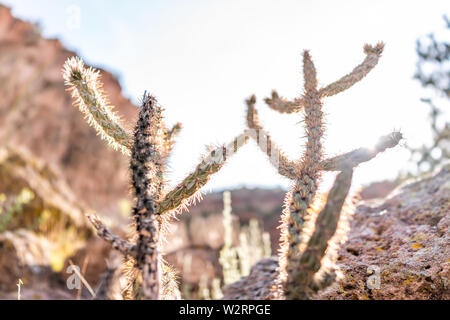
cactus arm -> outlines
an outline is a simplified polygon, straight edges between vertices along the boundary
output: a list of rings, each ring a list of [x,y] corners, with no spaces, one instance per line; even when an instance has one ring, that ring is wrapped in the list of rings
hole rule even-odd
[[[305,299],[310,297],[312,293],[318,289],[314,282],[314,274],[320,269],[322,260],[328,247],[328,242],[332,237],[336,231],[342,208],[351,186],[353,171],[352,169],[346,169],[340,172],[336,179],[334,184],[328,195],[327,202],[323,210],[320,212],[316,222],[315,230],[308,243],[307,247],[301,256],[299,265],[295,272],[295,276],[297,280],[296,294],[299,299]]]
[[[177,123],[169,130],[165,130],[164,135],[164,140],[166,152],[168,154],[172,151],[174,143],[175,143],[175,139],[179,134],[182,129],[182,125],[181,123]]]
[[[375,157],[379,154],[390,148],[392,148],[398,145],[402,138],[402,134],[399,132],[392,132],[391,134],[381,137],[376,145],[373,149],[364,148],[360,148],[352,151],[345,154],[334,157],[323,161],[321,165],[322,170],[329,171],[342,171],[346,168],[351,167],[356,167],[362,163],[369,161]]]
[[[87,217],[88,219],[96,230],[98,236],[106,241],[112,245],[112,247],[126,256],[130,256],[135,257],[137,249],[135,245],[121,238],[117,235],[112,232],[98,217],[94,215],[88,215]]]
[[[173,142],[174,140],[178,135],[182,129],[182,124],[180,123],[176,123],[171,129],[167,131],[167,140]]]
[[[364,46],[364,50],[366,57],[362,63],[355,68],[354,68],[352,72],[344,76],[340,79],[334,82],[323,88],[319,92],[321,97],[327,97],[335,95],[339,93],[348,89],[358,82],[368,74],[377,64],[382,54],[384,47],[384,43],[379,43],[373,47],[367,44]]]
[[[248,137],[246,133],[243,133],[235,138],[232,142],[227,145],[220,146],[212,151],[197,165],[196,169],[171,191],[167,193],[165,197],[157,204],[157,213],[161,215],[169,211],[179,208],[177,211],[182,209],[194,199],[197,193],[209,180],[211,176],[219,171],[223,166],[228,158],[232,155],[248,141]]]
[[[288,113],[286,114],[295,113],[301,111],[302,107],[303,107],[304,103],[303,99],[299,98],[294,99],[294,101],[290,101],[284,98],[280,97],[279,96],[277,92],[278,91],[273,90],[271,98],[265,98],[264,100],[269,107],[274,110],[280,113]]]
[[[120,287],[121,265],[122,256],[116,251],[112,251],[109,255],[107,262],[106,268],[100,277],[98,286],[97,286],[93,300],[116,300],[122,298]]]
[[[167,166],[167,160],[169,157],[171,152],[172,152],[175,142],[176,137],[178,136],[181,131],[182,127],[182,123],[177,123],[170,129],[167,128],[164,123],[162,123],[161,142],[163,147],[161,155],[162,159],[163,162],[165,167]]]
[[[65,83],[75,100],[74,104],[85,116],[89,125],[93,127],[103,139],[107,141],[110,146],[116,150],[120,150],[124,154],[129,155],[132,142],[132,136],[120,125],[120,119],[113,111],[113,107],[107,104],[108,102],[101,89],[102,84],[99,79],[100,75],[98,71],[92,68],[86,68],[82,60],[76,57],[72,57],[65,62],[63,70],[63,75]]]
[[[278,146],[272,139],[270,135],[263,127],[260,122],[256,109],[255,108],[256,98],[253,94],[253,96],[246,100],[247,108],[247,127],[254,131],[252,137],[263,152],[272,160],[273,153],[276,153],[277,157],[276,162],[271,161],[271,164],[277,169],[279,174],[293,180],[296,178],[296,174],[295,170],[296,166],[294,162],[289,160],[284,154]]]

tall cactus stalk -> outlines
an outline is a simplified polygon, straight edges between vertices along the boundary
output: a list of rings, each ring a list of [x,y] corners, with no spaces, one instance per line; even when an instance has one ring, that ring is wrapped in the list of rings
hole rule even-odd
[[[268,147],[262,148],[265,153],[276,152],[278,156],[277,170],[282,175],[293,181],[293,186],[286,196],[282,219],[281,249],[279,255],[279,263],[278,296],[289,299],[309,299],[318,291],[330,285],[336,277],[334,269],[319,274],[319,270],[324,268],[324,260],[330,240],[336,232],[342,209],[349,192],[354,168],[363,162],[369,161],[378,154],[397,145],[402,138],[401,132],[394,132],[382,138],[374,149],[360,148],[349,153],[328,159],[324,159],[322,144],[325,129],[322,105],[323,98],[337,94],[349,88],[366,76],[377,64],[385,45],[380,43],[375,46],[365,45],[364,50],[366,59],[350,73],[330,85],[319,89],[318,85],[316,69],[308,51],[304,51],[303,58],[304,92],[302,96],[291,101],[280,97],[276,91],[272,91],[272,97],[264,99],[270,108],[281,113],[294,113],[303,112],[307,142],[305,150],[299,160],[293,161],[287,158],[260,123],[255,109],[256,99],[253,95],[247,102],[247,127],[259,132],[253,136],[261,147],[260,139],[266,140]],[[340,171],[328,195],[326,204],[319,213],[314,226],[306,223],[312,217],[319,179],[322,171]]]
[[[132,184],[136,198],[136,204],[133,210],[133,216],[138,236],[136,262],[137,266],[142,272],[143,283],[142,288],[143,296],[155,300],[160,300],[160,285],[161,275],[159,239],[160,235],[159,224],[156,214],[155,203],[158,199],[161,193],[161,186],[163,183],[164,166],[162,161],[161,124],[161,109],[158,105],[153,97],[144,94],[143,100],[135,130],[134,139],[131,156],[130,166],[132,173]]]
[[[128,240],[115,235],[97,216],[92,215],[88,217],[98,234],[114,248],[127,257],[132,266],[129,288],[138,285],[138,295],[144,299],[161,299],[179,297],[173,291],[177,289],[172,268],[163,262],[161,250],[161,244],[167,230],[167,225],[173,216],[195,200],[200,189],[208,182],[212,175],[222,168],[227,159],[240,149],[249,140],[245,132],[235,138],[231,143],[217,147],[204,157],[194,171],[172,190],[168,191],[165,179],[167,160],[172,150],[176,136],[182,127],[179,123],[169,130],[162,120],[162,109],[152,95],[144,94],[138,120],[133,135],[123,127],[119,118],[108,103],[101,89],[99,71],[86,67],[80,58],[69,58],[64,66],[62,75],[75,100],[75,104],[85,116],[89,124],[115,149],[130,157],[131,181],[135,198],[135,204],[132,214],[135,229],[134,235]]]

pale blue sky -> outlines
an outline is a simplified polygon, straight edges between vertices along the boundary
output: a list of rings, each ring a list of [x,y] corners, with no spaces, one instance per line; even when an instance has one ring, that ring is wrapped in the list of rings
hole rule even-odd
[[[136,102],[146,89],[156,96],[165,108],[167,123],[183,122],[184,127],[171,161],[173,183],[177,182],[195,166],[206,145],[227,142],[244,128],[245,98],[255,92],[259,101],[257,106],[264,124],[290,157],[295,158],[301,156],[303,131],[299,115],[279,116],[261,102],[274,89],[290,98],[300,95],[302,86],[300,53],[309,48],[317,67],[320,84],[324,85],[346,74],[364,58],[362,47],[364,43],[386,42],[386,50],[377,68],[364,80],[349,90],[325,101],[328,131],[325,146],[328,154],[333,155],[362,146],[371,146],[378,137],[400,128],[410,144],[418,146],[430,138],[427,107],[419,101],[428,94],[413,78],[416,63],[415,42],[418,36],[444,29],[442,15],[450,13],[448,1],[174,1],[124,1],[88,0],[84,1],[24,0],[0,1],[12,7],[16,16],[41,23],[45,37],[59,37],[68,48],[74,50],[89,63],[104,67],[119,75],[126,95]],[[224,169],[208,184],[207,188],[225,188],[239,184],[271,186],[277,185],[288,186],[288,181],[279,177],[253,143],[236,155]],[[407,168],[409,155],[405,148],[397,148],[360,167],[355,175],[355,185],[396,176],[398,170]],[[80,9],[80,28],[71,28],[73,5]]]

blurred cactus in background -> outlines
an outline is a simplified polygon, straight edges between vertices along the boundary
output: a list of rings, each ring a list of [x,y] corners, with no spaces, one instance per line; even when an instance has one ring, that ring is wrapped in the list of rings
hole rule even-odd
[[[251,268],[259,261],[264,258],[267,258],[271,256],[271,246],[269,233],[265,232],[260,228],[258,220],[254,219],[251,219],[248,226],[245,226],[239,235],[239,245],[237,248],[237,252],[239,260],[240,272],[241,277],[249,275]]]
[[[210,292],[208,284],[208,277],[205,275],[203,275],[200,279],[199,283],[198,296],[201,300],[209,300],[211,299]]]
[[[255,107],[257,97],[253,96],[247,100],[247,124],[250,129],[256,130],[257,134],[253,136],[261,150],[273,159],[276,154],[276,168],[280,174],[294,182],[292,189],[286,196],[282,220],[281,247],[279,257],[279,268],[278,287],[275,293],[275,297],[290,299],[309,299],[315,293],[331,285],[337,279],[331,240],[336,233],[344,204],[351,186],[353,169],[361,163],[370,160],[380,153],[397,145],[402,138],[402,133],[394,132],[382,138],[373,149],[361,148],[340,156],[324,159],[322,144],[325,127],[322,108],[322,100],[348,89],[363,78],[376,66],[384,48],[384,44],[380,43],[375,46],[365,45],[364,50],[366,59],[350,73],[333,83],[319,89],[315,66],[308,51],[303,52],[304,95],[291,101],[280,97],[276,91],[272,91],[272,97],[264,100],[270,108],[281,113],[294,113],[303,112],[307,140],[305,151],[298,161],[290,161],[275,143],[260,122]],[[321,171],[339,171],[335,182],[328,194],[326,204],[319,209],[317,192]]]
[[[223,195],[224,207],[223,214],[224,236],[224,244],[220,252],[219,261],[222,267],[223,279],[224,285],[230,284],[249,274],[251,267],[263,258],[270,257],[271,253],[270,240],[270,235],[259,228],[259,222],[255,219],[250,220],[249,225],[243,228],[239,235],[239,246],[233,246],[233,229],[232,225],[233,219],[231,201],[231,193],[227,190]]]
[[[434,34],[429,34],[426,38],[418,39],[416,46],[416,51],[419,58],[417,65],[417,70],[414,77],[425,87],[430,87],[436,90],[440,93],[450,98],[450,84],[449,80],[450,76],[450,70],[447,62],[450,60],[450,43],[444,40],[438,40]],[[446,24],[446,32],[450,30],[450,21],[447,16],[443,16]]]
[[[219,255],[219,261],[222,267],[223,280],[223,284],[227,285],[237,281],[241,278],[250,274],[251,267],[263,258],[270,257],[271,253],[270,235],[259,228],[259,222],[255,219],[250,220],[249,225],[243,228],[239,235],[239,246],[233,246],[233,219],[231,201],[231,193],[227,191],[223,193],[224,208],[223,213],[224,239],[224,244]],[[216,296],[219,296],[220,280],[215,278],[212,283],[212,288]],[[219,286],[216,284],[219,280]]]
[[[102,91],[98,71],[86,67],[80,59],[74,57],[67,60],[63,70],[63,77],[75,100],[75,104],[86,117],[88,123],[115,149],[130,157],[131,178],[136,202],[133,209],[134,231],[129,240],[123,239],[116,235],[98,218],[92,214],[89,218],[100,236],[128,258],[129,273],[128,296],[132,298],[153,299],[172,299],[179,296],[174,273],[170,266],[166,265],[162,260],[161,244],[165,237],[169,221],[198,198],[200,189],[208,182],[211,176],[222,168],[227,159],[247,142],[246,134],[241,134],[229,144],[217,147],[204,157],[194,171],[172,190],[167,190],[167,183],[165,179],[165,172],[168,160],[181,125],[177,123],[172,129],[167,128],[162,118],[162,109],[153,96],[144,93],[138,119],[133,135],[121,124],[121,120],[113,111]]]
[[[417,41],[416,50],[419,59],[417,63],[417,69],[414,78],[421,83],[423,87],[433,89],[440,99],[437,103],[430,98],[424,98],[421,100],[430,107],[429,117],[431,122],[432,138],[431,144],[422,146],[418,148],[410,148],[413,157],[416,161],[419,172],[433,171],[437,167],[444,161],[450,159],[450,123],[445,120],[446,116],[450,111],[449,106],[450,92],[450,42],[443,40],[438,40],[434,34],[430,34],[426,38],[422,38]],[[445,17],[447,37],[450,30],[450,22],[446,16]],[[447,105],[446,109],[443,108]]]
[[[240,279],[241,275],[240,274],[239,267],[238,254],[237,250],[233,245],[232,215],[231,198],[231,193],[227,191],[223,195],[223,200],[224,204],[223,215],[224,237],[224,244],[220,252],[219,261],[222,267],[223,279],[225,285],[232,283]]]

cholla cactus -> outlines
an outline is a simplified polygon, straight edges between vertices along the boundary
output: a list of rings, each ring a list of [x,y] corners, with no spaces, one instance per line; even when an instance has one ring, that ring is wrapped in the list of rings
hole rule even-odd
[[[221,288],[221,280],[218,278],[214,278],[211,282],[211,296],[212,300],[219,300],[223,298],[223,294]]]
[[[423,87],[434,89],[437,96],[446,99],[450,99],[450,42],[437,39],[433,32],[424,39],[418,39],[416,50],[418,56],[417,69],[414,78],[420,81]],[[417,168],[420,173],[434,170],[445,162],[450,158],[450,122],[445,117],[449,105],[444,103],[438,102],[433,98],[423,98],[422,101],[430,106],[429,115],[432,137],[432,143],[423,145],[417,148],[409,147],[412,154],[412,159],[416,159]],[[447,32],[450,32],[450,21],[447,16],[444,16]],[[446,112],[444,108],[447,108]]]
[[[232,213],[231,200],[231,193],[227,191],[223,193],[223,200],[224,204],[223,215],[224,237],[224,243],[223,247],[220,252],[219,257],[219,261],[222,267],[223,279],[225,285],[232,283],[240,279],[240,273],[239,266],[238,253],[236,249],[233,245]]]
[[[233,246],[233,232],[231,198],[231,193],[227,190],[223,195],[224,208],[223,213],[224,239],[224,244],[220,252],[219,261],[222,267],[223,278],[224,286],[239,280],[241,277],[250,275],[251,267],[263,258],[271,257],[271,250],[270,235],[262,230],[259,226],[258,220],[254,219],[250,220],[249,225],[243,228],[239,235],[239,244],[237,247]]]
[[[162,119],[162,110],[154,97],[144,94],[138,120],[133,134],[123,127],[119,118],[108,103],[101,90],[102,86],[99,79],[99,72],[91,68],[86,68],[81,59],[71,58],[64,65],[63,74],[65,82],[75,99],[75,104],[86,117],[89,124],[115,149],[131,157],[130,164],[132,175],[132,185],[136,201],[133,211],[135,233],[130,240],[122,239],[113,233],[94,214],[88,217],[100,236],[129,259],[131,266],[129,287],[138,289],[137,295],[145,299],[160,299],[177,296],[172,291],[176,290],[174,271],[162,261],[161,254],[161,243],[167,230],[167,224],[173,216],[196,199],[199,189],[205,185],[213,174],[220,170],[227,159],[247,142],[246,134],[241,134],[229,144],[217,147],[203,158],[194,171],[172,190],[166,190],[165,171],[169,155],[173,147],[175,137],[181,128],[181,124],[176,124],[172,129],[168,129]]]
[[[329,159],[324,159],[322,145],[324,126],[322,103],[323,98],[335,95],[349,88],[366,76],[376,66],[385,46],[380,43],[375,46],[365,45],[364,50],[366,59],[349,74],[329,85],[319,89],[315,67],[307,50],[303,54],[304,94],[292,101],[280,97],[276,91],[272,91],[272,97],[265,100],[269,107],[281,113],[294,113],[303,112],[307,139],[306,150],[298,161],[290,161],[272,140],[268,132],[262,127],[255,109],[256,98],[253,96],[247,100],[247,124],[250,129],[257,130],[256,139],[262,150],[270,156],[277,155],[277,172],[293,181],[293,186],[285,199],[285,206],[282,216],[282,230],[279,263],[278,296],[290,299],[308,299],[319,290],[329,286],[336,277],[334,268],[325,270],[325,257],[328,253],[329,241],[336,232],[342,208],[349,192],[352,179],[353,169],[361,163],[374,158],[377,154],[397,145],[403,136],[397,131],[381,139],[374,149],[358,149],[346,154]],[[321,171],[340,171],[328,196],[326,204],[318,215],[314,225],[308,224],[314,212],[317,189]]]
[[[244,227],[239,236],[240,241],[237,250],[239,261],[241,277],[249,275],[252,267],[259,261],[264,258],[267,258],[271,256],[271,250],[270,237],[269,233],[263,231],[256,219],[251,219],[248,226]]]
[[[206,275],[202,275],[199,282],[198,297],[202,300],[211,300],[210,290],[208,284],[208,276]]]

